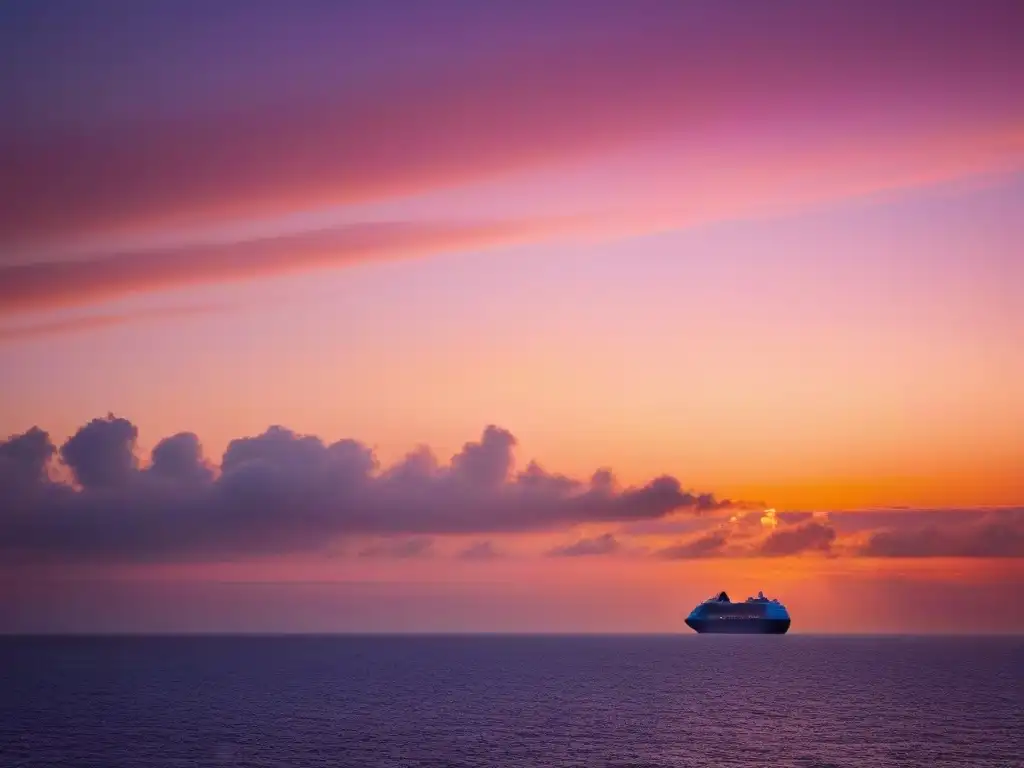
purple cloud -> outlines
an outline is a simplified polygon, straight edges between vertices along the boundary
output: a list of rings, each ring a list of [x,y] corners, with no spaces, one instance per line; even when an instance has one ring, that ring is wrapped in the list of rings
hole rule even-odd
[[[614,522],[661,518],[678,511],[697,513],[716,506],[712,496],[687,492],[676,478],[662,475],[639,487],[619,489],[610,473],[601,469],[589,482],[551,473],[531,462],[523,472],[514,473],[515,436],[493,424],[485,429],[479,441],[467,442],[445,467],[426,448],[419,448],[393,466],[381,469],[371,449],[351,438],[330,443],[274,425],[260,435],[231,440],[216,470],[204,457],[199,438],[185,431],[159,441],[145,467],[134,455],[138,429],[128,420],[111,415],[85,424],[56,452],[45,432],[35,429],[0,443],[0,549],[27,557],[67,558],[100,557],[136,560],[215,557],[265,553],[323,550],[335,539],[360,536],[415,537],[449,534],[506,533],[558,529],[589,522]],[[75,485],[52,481],[44,470],[55,451],[72,472]]]
[[[773,531],[762,543],[758,553],[765,556],[789,556],[811,551],[828,553],[837,536],[833,527],[823,522],[811,521],[786,527],[781,527]]]
[[[56,450],[50,441],[48,434],[36,426],[21,435],[14,436],[0,443],[0,476],[31,483],[42,482],[46,476],[46,467]]]
[[[693,559],[722,556],[724,553],[728,538],[725,532],[719,530],[704,535],[690,541],[669,546],[656,551],[654,556],[665,559]]]
[[[597,537],[581,539],[572,544],[554,548],[548,552],[548,556],[561,557],[569,557],[603,555],[615,554],[621,551],[622,545],[612,533],[606,533]]]
[[[185,431],[160,440],[145,463],[136,455],[137,427],[128,420],[110,415],[87,422],[57,450],[46,432],[36,427],[0,442],[0,553],[22,561],[102,559],[110,561],[201,560],[297,552],[329,552],[346,540],[364,540],[363,555],[406,557],[428,554],[433,536],[490,535],[566,530],[582,524],[609,523],[609,532],[549,550],[553,556],[616,555],[644,549],[654,558],[773,557],[810,553],[870,557],[1024,557],[1024,509],[851,511],[827,513],[779,512],[766,524],[761,511],[737,512],[737,504],[686,490],[677,478],[663,475],[638,486],[621,488],[610,471],[601,468],[587,481],[549,472],[533,461],[515,471],[515,435],[492,424],[443,465],[427,447],[417,448],[392,466],[381,467],[372,449],[353,439],[330,443],[277,426],[230,442],[217,466],[205,458],[198,436]],[[463,559],[491,559],[499,553],[489,538],[455,554]],[[668,546],[650,546],[643,536],[691,532],[694,537]],[[53,461],[60,460],[68,472],[50,474]]]
[[[504,556],[502,552],[489,540],[474,543],[459,552],[458,555],[459,559],[477,561],[498,559]]]
[[[564,230],[570,220],[553,218],[542,220],[367,222],[299,233],[292,233],[252,240],[174,246],[105,254],[75,260],[4,264],[0,258],[0,314],[57,306],[84,305],[120,297],[130,293],[149,292],[203,282],[216,283],[250,279],[317,268],[335,268],[372,259],[385,259],[471,248],[482,248],[544,237]],[[0,329],[0,340],[129,322],[133,317],[124,314],[47,324],[37,328],[16,327]],[[190,308],[150,312],[152,316],[187,313]]]
[[[136,427],[126,419],[111,416],[104,419],[94,419],[76,432],[60,449],[60,457],[73,472],[78,483],[85,489],[122,486],[126,484],[137,467],[137,461],[134,452],[138,432]]]
[[[1024,508],[1008,508],[987,511],[970,517],[966,522],[944,519],[925,525],[901,529],[891,528],[873,532],[858,554],[871,557],[983,557],[989,558],[1024,557]]]
[[[359,552],[359,557],[399,558],[403,559],[430,556],[434,544],[430,537],[413,537],[396,540],[384,540],[366,547]]]

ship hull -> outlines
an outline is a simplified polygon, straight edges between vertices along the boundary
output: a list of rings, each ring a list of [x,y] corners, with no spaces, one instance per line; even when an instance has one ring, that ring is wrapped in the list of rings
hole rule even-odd
[[[765,619],[761,618],[739,619],[723,619],[719,618],[701,619],[687,618],[685,623],[698,633],[729,634],[776,634],[785,634],[790,626],[790,619]]]

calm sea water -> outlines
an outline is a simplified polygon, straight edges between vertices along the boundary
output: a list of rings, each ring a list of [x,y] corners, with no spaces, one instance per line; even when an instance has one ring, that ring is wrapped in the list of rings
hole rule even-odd
[[[721,637],[692,635],[676,637],[383,637],[0,638],[0,766],[92,766],[138,768],[153,766],[795,766],[1024,766],[1024,638]]]

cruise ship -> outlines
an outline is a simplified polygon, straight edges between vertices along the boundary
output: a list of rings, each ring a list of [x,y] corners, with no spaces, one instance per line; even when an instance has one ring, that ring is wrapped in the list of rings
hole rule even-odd
[[[775,599],[768,599],[759,591],[757,597],[750,597],[742,602],[732,602],[725,591],[707,599],[696,606],[686,619],[686,624],[698,633],[755,634],[785,634],[790,626],[790,617],[785,606]]]

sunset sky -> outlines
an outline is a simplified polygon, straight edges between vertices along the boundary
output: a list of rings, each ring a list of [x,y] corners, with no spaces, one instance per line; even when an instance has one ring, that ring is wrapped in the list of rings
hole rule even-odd
[[[319,2],[10,0],[0,11],[0,631],[678,631],[694,602],[722,589],[739,599],[760,589],[788,604],[796,632],[1024,632],[1024,204],[1024,5],[1013,0],[846,2]]]

